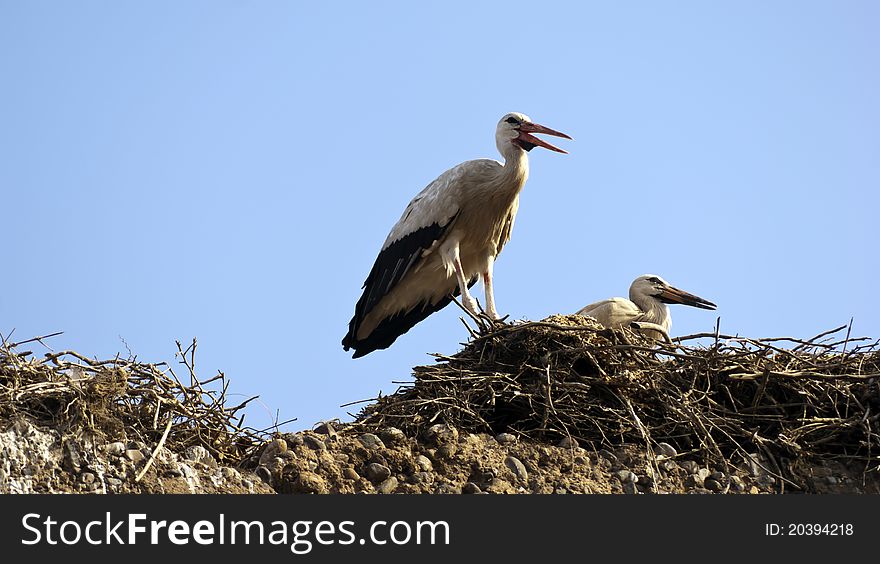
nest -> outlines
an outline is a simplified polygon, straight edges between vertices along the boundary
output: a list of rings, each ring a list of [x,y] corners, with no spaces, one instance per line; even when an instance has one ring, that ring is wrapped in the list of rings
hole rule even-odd
[[[195,340],[184,350],[178,341],[178,360],[187,372],[188,385],[183,383],[172,368],[165,363],[151,364],[118,358],[103,360],[91,359],[73,351],[52,352],[39,359],[30,351],[21,349],[24,344],[43,341],[47,336],[16,343],[3,342],[0,348],[0,423],[25,417],[38,424],[55,429],[64,436],[89,436],[98,441],[139,441],[148,445],[156,445],[154,453],[164,446],[178,452],[193,446],[204,446],[218,461],[237,462],[263,441],[260,432],[243,427],[243,416],[237,415],[253,398],[232,407],[226,407],[228,382],[223,373],[201,381],[195,374]]]
[[[753,460],[762,460],[766,471],[798,486],[786,473],[789,461],[817,456],[864,464],[864,471],[877,471],[880,460],[880,380],[880,353],[877,342],[841,336],[844,326],[805,341],[791,338],[751,339],[715,333],[694,335],[659,345],[632,332],[605,329],[590,319],[577,316],[553,316],[543,321],[499,326],[477,335],[454,356],[435,355],[439,363],[414,368],[415,381],[402,386],[395,394],[379,398],[359,413],[356,424],[367,429],[392,425],[415,435],[438,423],[447,423],[469,432],[509,432],[538,440],[557,440],[567,436],[596,448],[631,444],[642,445],[649,455],[659,442],[671,443],[679,453],[692,454],[723,468]]]

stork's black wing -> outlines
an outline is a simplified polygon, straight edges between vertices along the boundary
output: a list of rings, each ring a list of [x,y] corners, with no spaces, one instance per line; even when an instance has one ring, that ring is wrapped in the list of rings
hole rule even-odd
[[[376,350],[387,348],[399,336],[432,313],[446,306],[451,301],[452,296],[445,297],[435,304],[424,302],[405,312],[383,319],[371,333],[362,339],[357,339],[357,332],[363,320],[382,298],[387,295],[422,258],[425,252],[435,246],[444,237],[457,218],[457,214],[442,224],[434,223],[414,230],[387,245],[379,254],[363,286],[363,293],[355,307],[355,312],[349,324],[349,330],[342,342],[344,350],[355,349],[354,359]],[[454,296],[460,294],[457,288]]]

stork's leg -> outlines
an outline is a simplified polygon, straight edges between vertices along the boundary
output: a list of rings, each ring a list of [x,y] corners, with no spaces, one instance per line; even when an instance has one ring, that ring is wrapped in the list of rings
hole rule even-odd
[[[461,262],[458,248],[456,247],[453,251],[451,259],[458,281],[458,285],[461,292],[461,299],[464,306],[469,312],[475,316],[479,316],[479,310],[477,302],[470,294],[468,286],[468,281],[465,275],[463,267]]]
[[[488,317],[494,320],[496,320],[500,318],[495,305],[493,285],[493,271],[494,259],[490,257],[488,261],[485,269],[482,275],[485,293],[486,303],[486,308],[485,312]]]

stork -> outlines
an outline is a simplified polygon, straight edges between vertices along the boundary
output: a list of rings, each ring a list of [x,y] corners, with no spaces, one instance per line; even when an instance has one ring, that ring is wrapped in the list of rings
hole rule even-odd
[[[341,342],[345,350],[354,349],[353,358],[358,358],[378,349],[385,349],[417,323],[449,304],[455,296],[461,295],[464,308],[478,316],[478,306],[468,289],[482,276],[485,293],[485,314],[492,319],[499,319],[493,293],[493,265],[495,259],[509,239],[519,204],[519,195],[529,175],[527,152],[537,146],[561,153],[565,151],[533,135],[537,133],[572,139],[567,135],[533,122],[523,113],[507,113],[497,124],[495,137],[497,149],[504,159],[503,163],[490,159],[466,161],[446,171],[414,197],[388,235],[365,282],[347,333]]]
[[[657,275],[646,274],[636,278],[630,286],[629,299],[617,297],[596,302],[586,306],[577,312],[578,315],[592,317],[607,328],[615,328],[633,325],[643,334],[654,339],[661,336],[668,340],[672,320],[667,304],[677,303],[710,310],[716,309],[716,305],[704,299],[674,287]]]

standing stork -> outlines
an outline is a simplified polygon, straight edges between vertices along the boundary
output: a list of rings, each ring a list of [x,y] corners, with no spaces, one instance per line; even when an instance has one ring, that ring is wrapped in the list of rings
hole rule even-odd
[[[710,310],[716,309],[716,305],[704,299],[674,287],[657,275],[646,274],[636,278],[631,285],[629,292],[630,299],[618,297],[599,301],[586,306],[577,312],[578,315],[592,317],[607,328],[617,328],[633,324],[645,335],[655,339],[661,336],[668,340],[672,321],[668,306],[665,304],[677,303]]]
[[[464,308],[478,316],[478,305],[468,290],[482,276],[486,301],[485,314],[494,319],[499,319],[493,295],[493,265],[495,258],[509,239],[519,204],[519,194],[527,179],[529,171],[527,152],[536,146],[562,153],[566,152],[531,134],[540,133],[571,139],[568,135],[537,124],[521,113],[509,113],[502,117],[496,128],[496,145],[505,163],[489,159],[470,160],[447,170],[420,192],[408,205],[388,236],[365,282],[347,333],[341,342],[345,350],[354,349],[353,358],[361,357],[375,350],[387,348],[400,336],[426,317],[448,305],[453,298],[461,293]]]

